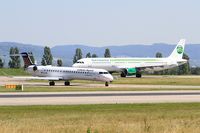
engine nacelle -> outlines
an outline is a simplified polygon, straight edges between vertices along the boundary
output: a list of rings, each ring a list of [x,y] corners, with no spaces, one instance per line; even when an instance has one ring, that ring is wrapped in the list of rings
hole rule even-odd
[[[39,70],[38,69],[36,65],[33,67],[33,71]]]
[[[136,68],[130,68],[126,69],[127,71],[127,76],[131,76],[136,74],[137,71]]]
[[[126,68],[128,69],[123,69],[122,74],[121,72],[121,77],[131,76],[136,75],[137,71],[137,69],[135,68]]]

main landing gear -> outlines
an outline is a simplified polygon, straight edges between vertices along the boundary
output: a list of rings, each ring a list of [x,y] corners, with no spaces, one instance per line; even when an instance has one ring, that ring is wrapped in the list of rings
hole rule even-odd
[[[141,73],[136,73],[136,78],[141,78],[142,77]]]
[[[125,72],[121,72],[121,77],[126,77],[126,73]]]
[[[54,81],[50,81],[49,84],[50,86],[54,86],[55,84],[55,82]]]
[[[142,77],[142,73],[140,69],[138,69],[136,73],[136,78],[141,78]]]
[[[70,82],[69,81],[65,81],[64,84],[65,86],[69,86],[70,84]]]

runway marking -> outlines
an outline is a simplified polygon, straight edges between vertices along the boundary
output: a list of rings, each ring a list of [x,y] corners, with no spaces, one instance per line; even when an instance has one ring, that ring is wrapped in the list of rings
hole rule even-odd
[[[171,103],[196,102],[200,102],[200,91],[146,91],[119,91],[115,92],[111,91],[105,91],[101,92],[43,92],[39,93],[33,92],[35,93],[30,92],[6,93],[0,93],[0,105],[2,106],[6,106],[10,105],[14,106],[25,105],[69,105],[90,104],[107,104],[126,103],[124,104],[133,103]]]
[[[119,93],[121,92],[113,93],[109,93],[111,92],[105,93],[98,92],[96,93],[73,93],[69,94],[65,93],[66,94],[11,94],[13,93],[9,94],[2,94],[1,93],[0,98],[34,98],[34,97],[36,98],[41,97],[39,98],[48,97],[104,97],[109,96],[107,97],[112,96],[171,96],[175,95],[179,96],[186,95],[200,95],[200,92],[140,92],[142,93],[138,92],[134,92],[124,93],[125,92]]]

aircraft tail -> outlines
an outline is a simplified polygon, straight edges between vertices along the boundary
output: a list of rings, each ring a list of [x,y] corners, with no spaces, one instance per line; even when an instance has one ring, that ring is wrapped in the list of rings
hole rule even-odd
[[[21,53],[24,63],[24,68],[26,68],[31,65],[34,65],[32,61],[31,60],[30,55],[29,57],[28,53],[24,52],[22,53]]]
[[[177,60],[181,60],[183,56],[185,44],[185,39],[181,39],[171,54],[168,58],[171,58]]]

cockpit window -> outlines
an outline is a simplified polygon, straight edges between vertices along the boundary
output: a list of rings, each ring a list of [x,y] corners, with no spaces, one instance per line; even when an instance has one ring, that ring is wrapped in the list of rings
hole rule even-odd
[[[76,63],[80,64],[84,64],[84,62],[82,61],[77,61]]]

